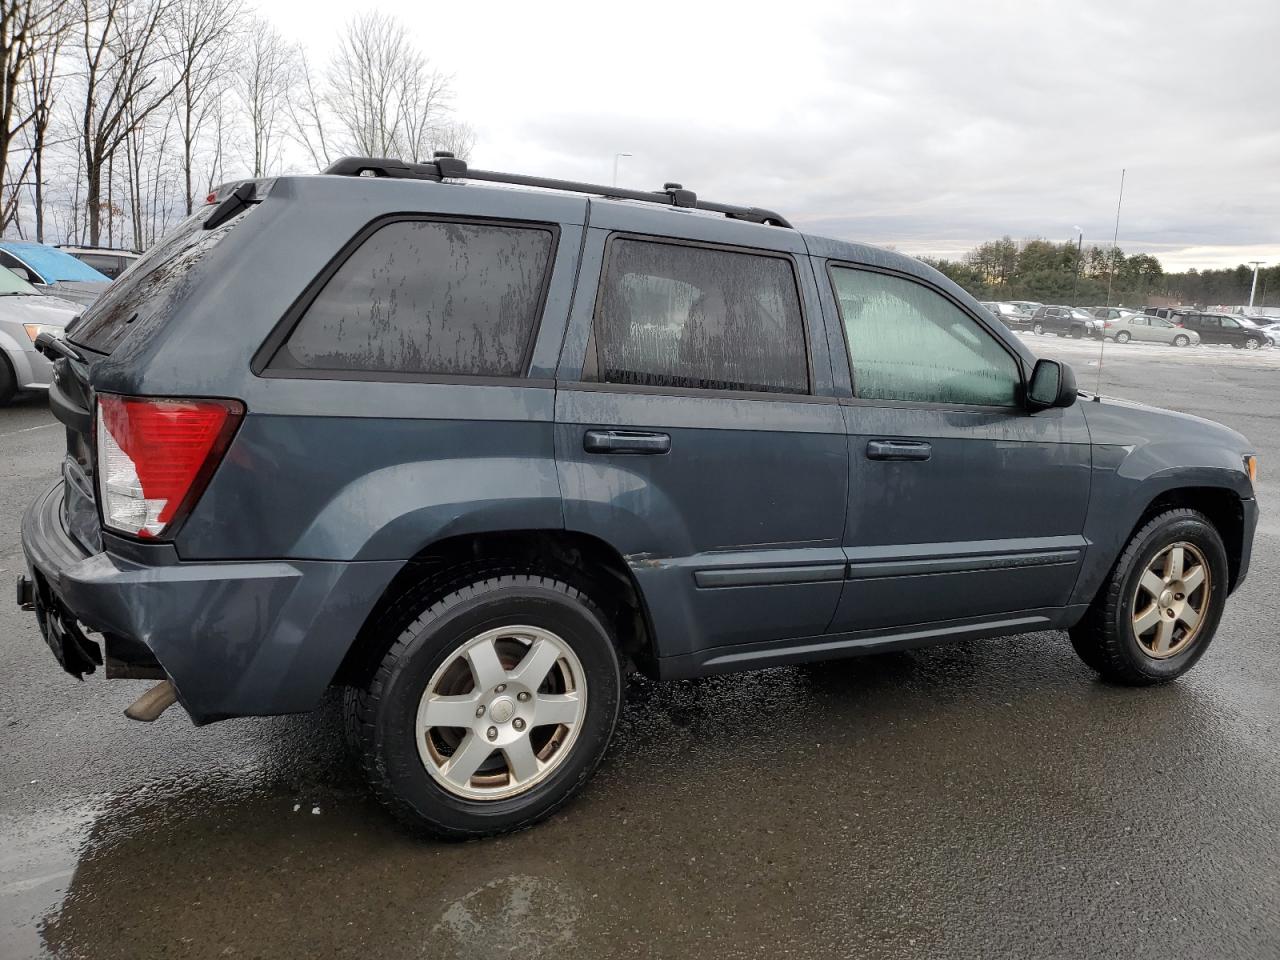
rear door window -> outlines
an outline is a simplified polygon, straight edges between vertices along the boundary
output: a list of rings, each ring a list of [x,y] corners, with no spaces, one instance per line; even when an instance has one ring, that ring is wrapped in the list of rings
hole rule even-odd
[[[332,273],[306,309],[270,365],[275,369],[455,376],[518,376],[524,373],[538,323],[555,244],[555,232],[546,226],[416,220],[397,220],[375,229]]]
[[[593,342],[584,378],[608,383],[710,390],[805,394],[810,392],[807,353],[799,295],[791,259],[785,256],[619,236],[612,238],[596,307]]]

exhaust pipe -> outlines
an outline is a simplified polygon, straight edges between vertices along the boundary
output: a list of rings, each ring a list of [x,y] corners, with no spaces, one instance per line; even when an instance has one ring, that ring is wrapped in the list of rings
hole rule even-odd
[[[153,722],[166,710],[176,702],[176,690],[172,681],[167,679],[154,685],[135,700],[124,712],[129,719],[142,722]]]

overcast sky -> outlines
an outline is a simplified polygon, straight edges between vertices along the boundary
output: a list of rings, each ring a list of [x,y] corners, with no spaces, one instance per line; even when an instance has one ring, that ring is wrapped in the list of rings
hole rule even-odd
[[[954,256],[998,235],[1074,239],[1079,224],[1088,243],[1111,241],[1121,168],[1128,168],[1119,240],[1125,250],[1156,253],[1168,269],[1233,265],[1250,259],[1280,261],[1280,0],[985,2],[902,0],[839,3],[557,2],[454,4],[404,0],[368,0],[360,9],[382,9],[401,18],[436,65],[453,74],[458,114],[478,130],[473,165],[609,183],[615,153],[622,152],[619,183],[649,189],[675,179],[707,199],[772,207],[810,231],[887,245],[915,254]],[[261,10],[283,32],[323,59],[353,6],[328,0],[259,0]]]

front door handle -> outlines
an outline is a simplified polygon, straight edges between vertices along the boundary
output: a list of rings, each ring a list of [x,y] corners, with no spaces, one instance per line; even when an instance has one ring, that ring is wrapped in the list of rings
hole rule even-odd
[[[667,454],[671,447],[671,439],[668,433],[618,430],[587,430],[584,436],[584,450],[589,453],[658,454]]]
[[[928,442],[914,441],[888,440],[872,440],[867,443],[866,455],[869,460],[891,461],[928,461],[931,457],[931,446]]]

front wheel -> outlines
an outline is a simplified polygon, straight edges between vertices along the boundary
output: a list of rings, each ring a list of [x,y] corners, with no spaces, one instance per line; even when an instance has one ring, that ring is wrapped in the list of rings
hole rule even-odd
[[[1175,347],[1186,347],[1189,345],[1190,341],[1188,337],[1184,335],[1177,335],[1172,342]]]
[[[1172,509],[1151,519],[1131,538],[1083,620],[1070,631],[1071,643],[1082,660],[1108,680],[1128,685],[1145,685],[1172,680],[1189,670],[1205,652],[1214,636],[1224,608],[1229,580],[1228,560],[1220,535],[1204,515],[1189,509]]]
[[[9,360],[0,352],[0,407],[7,404],[17,395],[17,381]]]
[[[502,575],[475,582],[427,604],[393,642],[366,687],[348,694],[348,726],[364,757],[364,769],[376,795],[403,821],[444,839],[469,839],[521,829],[543,819],[569,800],[588,780],[604,753],[618,718],[623,688],[619,662],[606,618],[586,595],[565,583],[537,576]]]
[[[1045,331],[1044,325],[1040,322],[1036,322],[1033,326],[1033,332],[1037,335],[1043,335]]]
[[[1255,338],[1251,337],[1245,341],[1245,348],[1249,350],[1256,350],[1261,348],[1261,341]]]
[[[1132,336],[1126,331],[1120,331],[1115,336],[1115,342],[1119,344],[1125,344],[1129,342]]]

